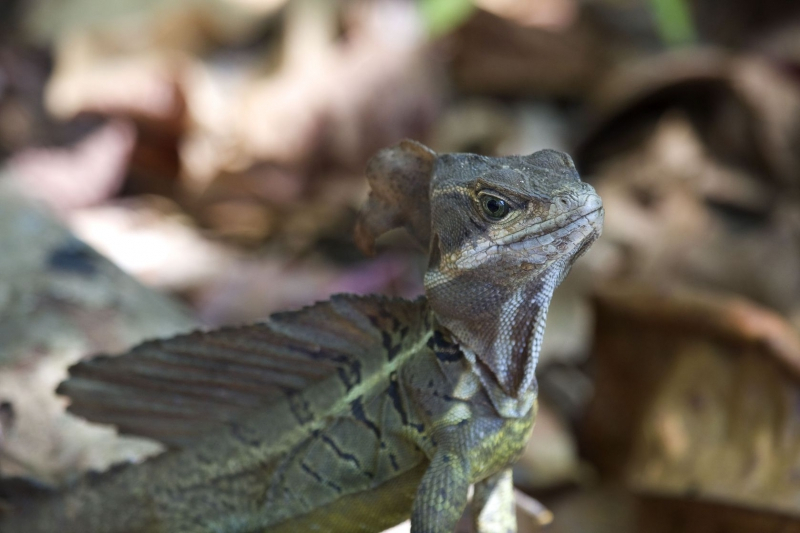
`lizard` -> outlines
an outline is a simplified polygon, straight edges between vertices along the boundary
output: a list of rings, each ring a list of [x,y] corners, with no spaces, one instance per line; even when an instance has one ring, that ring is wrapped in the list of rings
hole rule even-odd
[[[70,410],[91,420],[116,425],[121,432],[155,438],[172,449],[154,458],[82,479],[71,488],[21,506],[0,521],[0,532],[189,533],[379,532],[410,517],[412,533],[452,533],[467,504],[469,486],[474,484],[473,515],[478,533],[516,532],[511,469],[532,432],[537,402],[536,370],[550,298],[577,258],[601,235],[603,204],[590,185],[582,182],[569,155],[548,149],[525,156],[489,157],[466,153],[438,154],[418,142],[405,140],[372,156],[366,173],[371,192],[356,221],[355,241],[366,253],[374,253],[376,239],[391,229],[404,228],[428,256],[423,295],[414,301],[376,296],[339,295],[296,312],[279,313],[258,324],[193,333],[145,343],[118,357],[100,356],[76,364],[57,391],[71,399]]]

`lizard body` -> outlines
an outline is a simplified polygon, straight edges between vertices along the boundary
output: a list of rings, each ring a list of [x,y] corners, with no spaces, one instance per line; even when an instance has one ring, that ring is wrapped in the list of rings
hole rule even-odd
[[[375,156],[367,171],[373,191],[357,225],[357,242],[368,251],[379,234],[401,225],[430,253],[425,297],[413,302],[375,297],[338,296],[298,312],[275,315],[265,323],[147,343],[118,358],[102,357],[76,366],[60,391],[73,398],[72,410],[91,419],[117,424],[124,431],[154,437],[180,448],[139,465],[101,475],[0,521],[0,532],[179,533],[379,532],[411,516],[413,533],[451,533],[464,509],[469,485],[476,484],[476,523],[480,533],[505,533],[515,529],[509,467],[520,454],[532,430],[536,406],[535,368],[550,296],[575,259],[599,235],[603,208],[590,186],[581,183],[567,155],[545,150],[528,157],[489,158],[467,154],[437,155],[417,143],[406,141]]]

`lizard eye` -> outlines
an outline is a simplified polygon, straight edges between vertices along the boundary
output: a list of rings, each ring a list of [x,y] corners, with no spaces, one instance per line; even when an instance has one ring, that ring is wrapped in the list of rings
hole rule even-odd
[[[498,197],[484,193],[480,198],[480,203],[484,212],[490,219],[499,220],[506,216],[510,210],[508,203],[504,200]]]

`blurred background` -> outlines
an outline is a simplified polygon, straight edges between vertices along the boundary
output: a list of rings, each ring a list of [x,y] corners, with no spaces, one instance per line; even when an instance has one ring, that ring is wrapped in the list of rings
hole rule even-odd
[[[547,147],[568,151],[607,207],[604,235],[555,294],[539,369],[541,408],[533,439],[516,469],[521,532],[800,532],[800,145],[800,2],[786,0],[5,0],[0,3],[0,473],[61,486],[85,472],[158,453],[159,446],[64,414],[65,401],[53,392],[70,364],[95,353],[117,353],[142,340],[195,328],[250,322],[342,292],[418,296],[425,260],[403,233],[388,234],[372,259],[360,255],[351,239],[355,213],[368,192],[363,170],[370,154],[407,136],[441,152],[467,151],[490,155],[525,154]]]

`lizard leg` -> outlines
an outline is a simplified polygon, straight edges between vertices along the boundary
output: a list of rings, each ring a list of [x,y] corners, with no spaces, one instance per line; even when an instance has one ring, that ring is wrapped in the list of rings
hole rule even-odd
[[[472,506],[474,528],[477,533],[517,533],[516,509],[511,468],[507,468],[475,484]]]
[[[420,483],[412,508],[411,533],[453,533],[458,522],[466,506],[469,486],[469,473],[467,460],[459,454],[440,450],[434,456]]]

